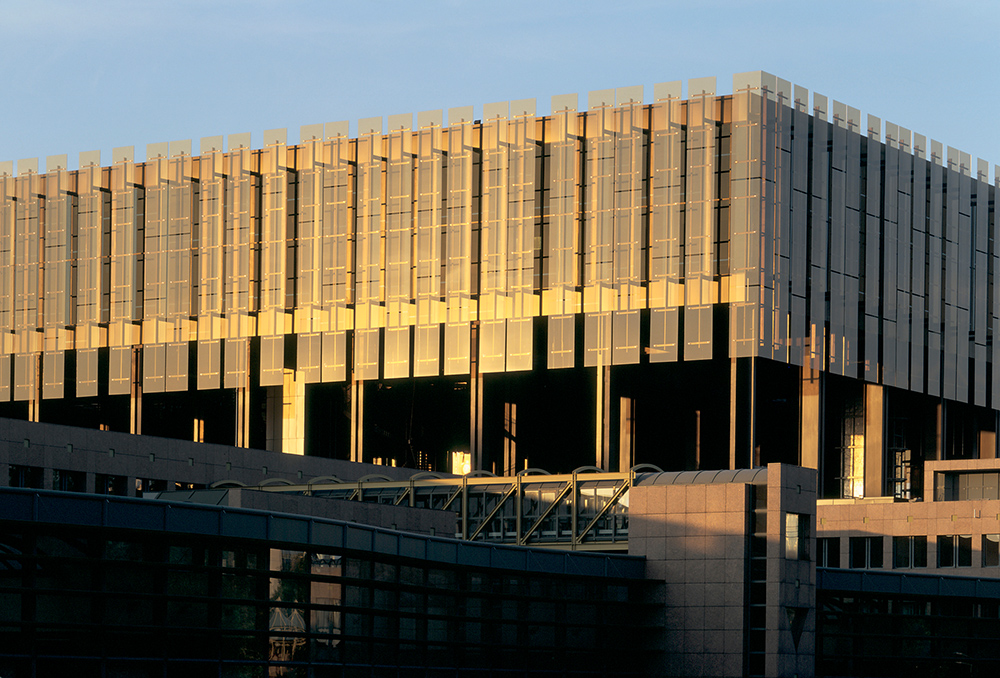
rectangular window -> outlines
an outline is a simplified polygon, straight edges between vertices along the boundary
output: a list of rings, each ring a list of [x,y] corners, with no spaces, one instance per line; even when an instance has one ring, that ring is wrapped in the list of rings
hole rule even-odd
[[[86,472],[55,469],[53,471],[53,485],[52,489],[61,491],[80,492],[86,492]]]
[[[938,567],[972,567],[972,535],[939,535],[937,539],[938,551]]]
[[[786,518],[786,544],[785,557],[789,559],[809,560],[810,556],[809,546],[810,540],[810,516],[799,514],[787,513]]]
[[[879,569],[883,567],[883,537],[880,536],[876,537],[868,537],[869,562],[868,567],[870,568]]]
[[[826,538],[817,538],[817,566],[821,567],[840,568],[840,551],[839,547],[840,541],[839,537],[830,537]]]
[[[144,493],[150,493],[167,491],[167,481],[160,479],[136,478],[135,481],[136,496],[142,497]]]
[[[43,469],[40,467],[12,465],[9,466],[9,487],[16,487],[38,489],[43,489]]]
[[[938,567],[954,567],[955,537],[952,535],[939,535],[937,538],[938,562]]]
[[[895,498],[907,500],[911,498],[911,481],[912,477],[911,464],[911,449],[896,448],[893,453],[893,479],[892,477],[893,494]]]
[[[912,537],[912,566],[916,568],[923,568],[927,567],[927,536],[923,535]]]
[[[864,419],[864,408],[863,401],[858,397],[845,405],[841,434],[841,445],[838,450],[841,463],[841,474],[839,479],[841,483],[841,498],[859,498],[864,496],[864,450],[865,442]]]
[[[957,537],[957,563],[959,567],[972,567],[972,539],[971,535],[961,535]]]
[[[100,494],[123,496],[128,496],[128,489],[126,484],[127,478],[123,476],[103,474],[95,474],[95,493]]]
[[[865,568],[867,563],[867,538],[861,537],[851,537],[849,541],[849,568]]]
[[[1000,474],[996,473],[983,473],[983,493],[982,495],[984,500],[991,500],[1000,499],[1000,478]]]
[[[201,489],[205,489],[205,485],[201,483],[173,482],[174,491],[194,490]]]
[[[883,567],[883,537],[851,537],[849,544],[849,567],[859,569],[879,569]]]
[[[927,566],[927,536],[904,536],[902,537],[893,537],[893,568],[921,568]]]
[[[1000,566],[1000,534],[984,534],[982,538],[983,567],[993,567]]]
[[[905,536],[901,537],[897,536],[893,538],[893,569],[909,568],[912,566],[912,562],[910,550],[911,544],[911,538]]]

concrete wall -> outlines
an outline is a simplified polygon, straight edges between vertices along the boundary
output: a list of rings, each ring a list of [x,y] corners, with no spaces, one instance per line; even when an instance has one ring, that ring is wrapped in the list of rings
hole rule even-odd
[[[720,484],[716,485],[673,485],[633,487],[630,491],[629,522],[629,554],[647,558],[647,578],[664,580],[664,633],[662,641],[665,664],[660,675],[677,676],[742,676],[744,643],[745,577],[749,531],[749,486],[744,484]]]
[[[788,556],[785,544],[786,514],[790,512],[806,516],[810,526],[810,555],[814,552],[816,471],[771,463],[766,487],[739,483],[651,485],[633,486],[629,496],[629,554],[647,558],[647,578],[664,581],[663,604],[662,664],[650,670],[654,676],[743,676],[748,651],[764,659],[761,667],[767,676],[808,676],[814,672],[815,638],[815,561]],[[754,496],[766,500],[766,507],[757,512],[759,536],[766,551],[766,576],[754,585],[750,580],[751,541],[755,528]],[[766,629],[763,634],[750,633],[749,604],[762,590]],[[792,636],[792,615],[805,615],[797,645]]]

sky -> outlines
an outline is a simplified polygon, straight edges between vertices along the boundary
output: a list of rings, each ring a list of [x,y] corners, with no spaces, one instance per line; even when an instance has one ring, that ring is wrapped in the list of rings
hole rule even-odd
[[[478,119],[485,103],[536,97],[538,114],[549,112],[551,96],[578,92],[585,108],[587,91],[641,85],[649,102],[656,83],[715,75],[719,93],[730,93],[733,73],[762,70],[991,162],[1000,164],[1000,92],[996,64],[1000,3],[993,0],[947,3],[936,0],[879,0],[827,2],[804,0],[567,1],[559,0],[396,0],[341,2],[334,0],[172,0],[157,3],[115,0],[0,0],[0,161],[39,157],[43,172],[47,155],[68,154],[72,170],[80,152],[100,150],[107,165],[114,147],[135,146],[135,160],[144,159],[147,143],[193,139],[196,154],[200,137],[250,132],[253,147],[261,146],[265,129],[287,128],[289,144],[298,141],[300,125],[348,120],[354,135],[357,119],[473,105]]]

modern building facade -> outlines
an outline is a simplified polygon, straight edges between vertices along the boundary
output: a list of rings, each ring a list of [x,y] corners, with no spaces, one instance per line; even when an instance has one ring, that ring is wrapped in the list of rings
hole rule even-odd
[[[189,141],[148,145],[144,162],[129,148],[116,148],[107,166],[97,153],[82,153],[76,170],[64,158],[0,164],[0,413],[8,417],[445,471],[465,465],[506,475],[530,466],[565,472],[586,464],[612,471],[650,462],[664,469],[745,468],[778,460],[819,469],[821,497],[915,497],[925,461],[995,456],[999,388],[993,338],[998,325],[995,183],[985,162],[767,74],[734,75],[732,94],[717,94],[714,78],[636,87],[590,92],[585,110],[576,95],[553,97],[550,115],[537,115],[533,99],[457,109],[361,120],[353,137],[346,122],[303,127],[297,145],[281,130],[268,130],[259,149],[243,134],[202,139],[196,156]]]
[[[731,95],[717,93],[715,78],[602,91],[553,97],[546,116],[529,100],[363,120],[302,127],[298,144],[272,129],[255,148],[248,133],[184,142],[115,149],[109,165],[87,152],[72,170],[64,156],[0,164],[0,481],[19,489],[0,491],[0,670],[19,675],[398,676],[481,675],[839,676],[901,674],[996,675],[1000,616],[999,361],[993,355],[1000,320],[997,171],[961,152],[764,73],[734,75]]]

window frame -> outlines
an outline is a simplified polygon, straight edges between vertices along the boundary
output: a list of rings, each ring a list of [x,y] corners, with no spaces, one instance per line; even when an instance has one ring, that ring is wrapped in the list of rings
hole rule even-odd
[[[922,569],[927,567],[927,537],[923,535],[913,536],[893,536],[893,569]],[[901,564],[901,555],[905,555],[906,562]]]
[[[943,569],[972,567],[972,535],[950,534],[946,535],[937,535],[937,567]]]
[[[840,568],[840,537],[817,537],[817,552],[816,567]]]
[[[855,536],[849,537],[848,565],[850,569],[884,569],[884,536],[878,536]]]

